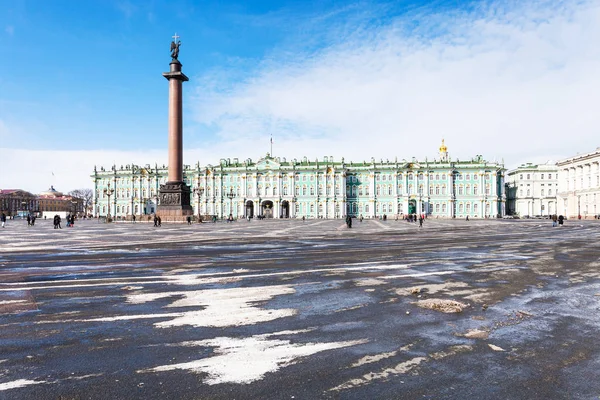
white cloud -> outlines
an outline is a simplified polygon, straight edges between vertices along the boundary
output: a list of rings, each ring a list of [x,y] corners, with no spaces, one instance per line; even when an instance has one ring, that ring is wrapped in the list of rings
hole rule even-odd
[[[195,120],[211,127],[227,145],[219,150],[222,157],[255,157],[268,151],[269,132],[275,136],[275,154],[292,158],[331,155],[357,161],[371,158],[435,158],[441,138],[445,138],[453,158],[469,158],[479,153],[490,160],[505,158],[506,166],[535,159],[555,159],[594,149],[600,144],[598,138],[600,90],[600,4],[592,1],[504,3],[466,13],[432,14],[419,9],[419,16],[402,16],[384,26],[357,33],[315,54],[300,55],[292,61],[286,56],[263,63],[240,83],[227,82],[220,71],[201,80],[212,84],[199,87],[194,102]],[[413,29],[413,18],[420,18],[420,26]]]

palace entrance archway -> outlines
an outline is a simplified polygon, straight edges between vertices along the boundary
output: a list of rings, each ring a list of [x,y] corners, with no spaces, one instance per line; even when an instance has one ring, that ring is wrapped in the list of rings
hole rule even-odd
[[[250,200],[246,202],[245,209],[245,214],[246,218],[253,218],[254,216],[254,205],[253,201]]]
[[[290,217],[289,208],[289,202],[287,201],[283,201],[281,204],[281,213],[280,218],[288,218]]]
[[[261,206],[261,215],[265,218],[273,218],[273,202],[268,200],[263,202]]]
[[[416,214],[417,210],[417,204],[416,200],[410,200],[408,204],[408,214]]]

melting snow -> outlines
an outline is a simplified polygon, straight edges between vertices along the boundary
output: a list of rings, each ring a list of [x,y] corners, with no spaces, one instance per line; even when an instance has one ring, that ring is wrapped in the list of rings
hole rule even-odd
[[[194,342],[198,346],[204,346],[217,347],[214,351],[215,356],[184,363],[160,366],[150,369],[137,372],[156,372],[176,370],[188,370],[198,373],[205,373],[209,375],[203,382],[212,385],[222,383],[250,383],[262,379],[268,372],[275,372],[281,368],[293,364],[298,358],[311,355],[323,351],[352,346],[365,343],[367,340],[342,341],[344,342],[293,344],[288,340],[271,340],[266,338],[272,335],[260,335],[242,339],[226,337],[222,337]]]

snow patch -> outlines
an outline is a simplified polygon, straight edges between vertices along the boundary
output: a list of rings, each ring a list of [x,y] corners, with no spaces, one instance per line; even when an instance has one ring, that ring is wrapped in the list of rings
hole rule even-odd
[[[323,351],[364,344],[367,340],[342,341],[344,342],[293,344],[288,340],[271,340],[264,338],[271,335],[260,335],[242,339],[226,337],[222,337],[194,342],[199,346],[217,347],[214,351],[215,356],[207,358],[184,363],[160,366],[147,370],[141,370],[137,372],[157,372],[177,370],[187,370],[198,373],[204,373],[208,375],[203,382],[210,385],[225,383],[250,383],[262,379],[265,374],[275,372],[281,368],[294,364],[298,358],[307,356]]]
[[[0,383],[0,391],[24,387],[26,386],[44,383],[46,383],[46,381],[36,381],[24,379],[18,379],[20,380],[12,381],[13,382]]]

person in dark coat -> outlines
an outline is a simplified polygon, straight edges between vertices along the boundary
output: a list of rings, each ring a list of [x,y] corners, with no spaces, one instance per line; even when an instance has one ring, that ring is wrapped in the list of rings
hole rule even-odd
[[[6,219],[6,214],[3,212],[0,216],[0,221],[3,229],[4,227],[5,229]]]
[[[348,228],[351,228],[352,226],[352,220],[351,216],[348,215],[346,218],[346,223]]]
[[[154,227],[158,227],[158,217],[155,213],[154,218]]]
[[[561,214],[558,218],[558,222],[559,226],[563,226],[564,220],[564,216],[562,215]]]
[[[31,226],[31,216],[29,215],[27,215],[27,220],[28,226]]]

